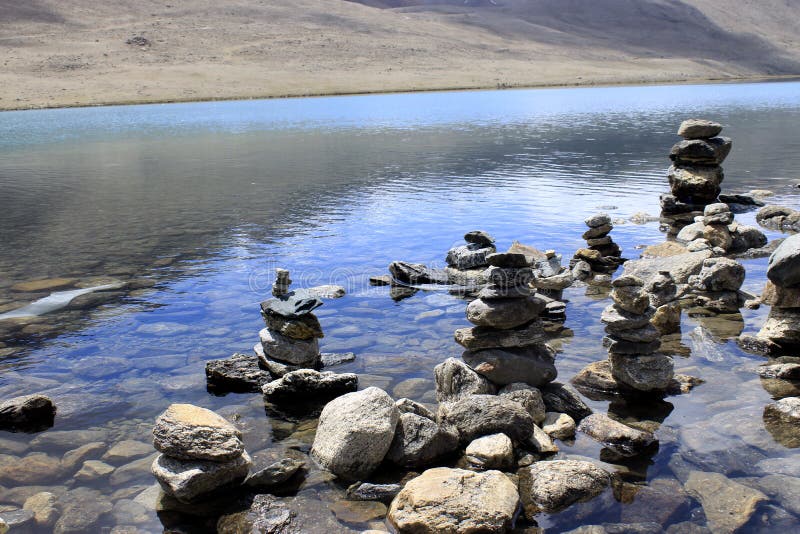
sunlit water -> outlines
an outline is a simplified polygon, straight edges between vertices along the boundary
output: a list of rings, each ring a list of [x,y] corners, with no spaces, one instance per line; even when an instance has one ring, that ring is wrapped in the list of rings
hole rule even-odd
[[[0,313],[11,312],[49,294],[12,291],[12,285],[39,278],[73,277],[80,288],[135,279],[137,289],[117,293],[99,308],[50,312],[13,328],[2,326],[0,392],[3,398],[39,391],[52,396],[59,407],[55,428],[37,435],[1,433],[3,451],[16,457],[42,451],[57,459],[67,450],[92,441],[148,440],[154,418],[172,402],[191,402],[239,419],[247,447],[261,465],[287,454],[303,457],[313,439],[314,420],[294,423],[267,416],[260,394],[213,396],[205,390],[204,361],[252,350],[262,325],[257,304],[268,296],[274,266],[288,267],[297,286],[336,283],[348,288],[345,298],[327,301],[318,313],[324,329],[323,352],[355,351],[358,360],[334,370],[359,372],[361,388],[376,384],[394,395],[434,403],[432,368],[460,351],[452,331],[466,325],[464,301],[444,291],[424,292],[394,303],[385,288],[371,288],[366,279],[397,259],[442,265],[445,252],[468,230],[485,229],[505,248],[514,240],[569,256],[582,245],[583,218],[602,210],[622,220],[640,211],[658,215],[658,194],[667,190],[667,155],[681,120],[698,115],[722,122],[735,147],[725,164],[727,193],[762,188],[776,191],[769,202],[798,207],[795,186],[800,178],[800,83],[444,93],[53,110],[0,113]],[[675,479],[678,460],[734,478],[761,476],[766,465],[796,466],[800,455],[775,442],[763,427],[762,410],[771,398],[753,370],[763,360],[741,352],[730,338],[742,330],[757,331],[768,310],[762,309],[727,319],[684,318],[680,370],[708,380],[689,394],[644,407],[590,400],[592,408],[626,417],[663,422],[657,433],[662,447],[648,465],[632,465],[623,477],[632,482]],[[37,487],[117,504],[93,529],[131,524],[148,533],[186,519],[129,503],[154,483],[146,456],[114,461],[116,472],[96,480],[74,480],[74,468],[28,479],[0,467],[0,505],[17,508]],[[601,312],[609,300],[579,287],[567,289],[567,322],[575,337],[556,340],[560,380],[568,380],[587,363],[603,359]],[[554,533],[587,524],[645,521],[650,505],[633,498],[621,503],[610,494],[539,521]],[[343,498],[343,487],[313,467],[308,478],[286,499],[319,517],[320,531],[363,529],[383,522],[338,521],[328,507]],[[630,259],[639,256],[638,246],[664,241],[657,223],[638,225],[617,223],[612,235]],[[800,528],[800,521],[774,499],[754,516],[748,531]],[[598,457],[600,446],[580,434],[574,443],[560,443],[562,454]],[[764,284],[766,259],[746,261],[748,291],[759,293]],[[699,504],[691,499],[664,522],[705,521]],[[81,486],[100,490],[89,498],[73,490]],[[751,213],[736,216],[741,223],[755,224]],[[701,325],[715,338],[699,335]]]

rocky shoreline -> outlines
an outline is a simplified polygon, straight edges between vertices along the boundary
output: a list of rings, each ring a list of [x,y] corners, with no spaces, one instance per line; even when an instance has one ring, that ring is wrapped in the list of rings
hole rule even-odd
[[[346,500],[335,504],[340,523],[369,524],[373,531],[418,532],[541,532],[539,523],[568,508],[588,518],[576,532],[739,532],[777,502],[796,515],[787,495],[800,496],[800,474],[738,477],[703,469],[709,460],[670,465],[678,479],[649,480],[646,467],[659,452],[661,430],[672,406],[666,399],[715,380],[678,371],[673,340],[684,313],[711,318],[739,314],[742,309],[770,305],[768,320],[757,334],[736,336],[743,349],[772,358],[755,370],[775,400],[764,407],[762,424],[776,442],[787,448],[800,448],[800,360],[796,355],[800,296],[800,244],[794,235],[774,245],[758,229],[737,224],[734,213],[753,196],[721,196],[722,164],[732,145],[718,124],[693,119],[680,126],[681,141],[671,150],[670,194],[662,196],[662,218],[670,239],[645,249],[641,259],[626,260],[610,235],[615,223],[603,212],[586,219],[586,245],[563,267],[561,255],[513,242],[504,252],[486,231],[469,231],[463,241],[446,252],[444,270],[398,260],[389,266],[390,275],[371,279],[397,302],[435,285],[466,301],[465,317],[473,326],[456,329],[453,339],[463,350],[460,358],[443,358],[429,379],[436,402],[421,402],[361,381],[364,373],[336,372],[335,366],[357,360],[356,354],[322,352],[320,342],[326,336],[317,312],[327,299],[344,296],[344,288],[329,286],[293,289],[289,271],[277,268],[271,298],[259,305],[264,324],[252,353],[204,361],[208,392],[253,394],[272,418],[289,422],[308,435],[291,453],[267,462],[246,450],[251,429],[225,414],[178,401],[167,406],[151,430],[154,450],[140,440],[108,447],[100,435],[61,445],[63,456],[25,455],[23,476],[13,454],[0,463],[0,483],[34,487],[56,472],[82,481],[125,479],[126,469],[150,471],[158,484],[111,502],[90,491],[84,496],[29,490],[1,502],[0,516],[7,526],[65,533],[91,530],[110,514],[132,522],[131,529],[115,527],[112,533],[136,532],[135,521],[154,507],[173,531],[264,532],[332,531],[333,524],[319,523],[312,512],[293,505],[290,498],[310,475],[346,489]],[[607,357],[589,364],[573,377],[558,379],[559,345],[568,337],[564,324],[571,307],[563,292],[571,287],[610,301],[600,317],[606,331],[595,344]],[[41,438],[58,441],[58,405],[43,394],[13,398],[0,405],[0,429],[41,433]],[[631,501],[635,495],[657,508],[649,519],[620,517],[620,523],[593,524],[592,506],[603,507],[602,500]],[[742,292],[747,270],[735,257],[742,254],[769,254],[768,281],[760,297]],[[619,406],[669,407],[661,420],[640,421],[619,414]],[[691,502],[699,503],[703,517],[661,528]],[[565,455],[571,443],[585,438],[596,444],[596,457]],[[611,400],[607,414],[593,410],[589,405],[597,399]]]

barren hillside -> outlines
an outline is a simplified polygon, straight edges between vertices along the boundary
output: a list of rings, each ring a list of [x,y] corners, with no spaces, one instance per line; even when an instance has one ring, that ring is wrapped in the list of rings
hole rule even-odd
[[[91,0],[0,0],[0,109],[48,106],[429,89],[652,82],[800,75],[800,0],[298,0],[283,3],[273,0],[185,1],[115,0],[101,3]]]

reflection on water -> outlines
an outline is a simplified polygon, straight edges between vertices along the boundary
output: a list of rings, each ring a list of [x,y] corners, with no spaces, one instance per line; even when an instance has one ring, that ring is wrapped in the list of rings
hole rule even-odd
[[[777,203],[798,207],[794,186],[800,177],[800,83],[779,84],[579,89],[399,95],[36,111],[0,115],[0,315],[47,296],[51,290],[20,290],[20,283],[57,277],[69,280],[67,290],[122,283],[121,290],[83,295],[84,304],[0,328],[1,398],[42,391],[56,399],[59,410],[55,428],[34,437],[2,433],[0,441],[10,456],[0,458],[0,505],[20,506],[35,485],[74,499],[106,501],[113,508],[101,516],[100,525],[136,525],[149,532],[174,519],[157,513],[136,496],[153,484],[147,451],[129,444],[110,456],[104,448],[94,454],[115,468],[111,474],[74,480],[75,470],[60,460],[65,452],[88,443],[148,442],[153,419],[171,402],[192,402],[239,418],[248,450],[261,462],[284,455],[304,455],[312,441],[315,421],[289,421],[267,417],[260,395],[212,396],[206,392],[203,362],[252,348],[261,325],[257,303],[268,295],[273,266],[289,267],[297,286],[336,282],[349,288],[347,297],[327,302],[318,314],[325,332],[323,351],[357,353],[358,359],[335,370],[360,373],[362,387],[373,385],[424,402],[433,402],[432,367],[460,350],[452,340],[452,331],[466,325],[463,301],[444,292],[420,292],[396,304],[386,288],[370,288],[366,276],[383,273],[392,259],[442,264],[445,251],[468,230],[482,228],[496,237],[501,248],[515,240],[569,256],[583,244],[584,218],[602,207],[620,220],[639,212],[659,214],[658,194],[666,191],[667,154],[681,120],[696,115],[721,121],[735,146],[726,164],[725,192],[772,189]],[[797,463],[798,455],[775,441],[763,426],[762,411],[770,396],[753,370],[761,361],[740,351],[730,339],[732,330],[756,331],[767,310],[742,310],[742,317],[685,317],[676,368],[708,381],[691,393],[649,406],[596,399],[591,406],[620,420],[659,423],[660,451],[644,465],[618,466],[628,482],[648,480],[652,488],[672,488],[685,480],[686,466],[738,478],[759,476]],[[559,339],[558,375],[565,381],[588,363],[605,358],[599,316],[609,299],[578,287],[566,290],[568,327],[575,335]],[[583,524],[639,521],[646,498],[622,498],[619,494],[574,507],[541,522],[559,532]],[[314,468],[292,498],[321,514],[320,526],[337,520],[327,508],[342,498],[342,488]],[[616,224],[612,235],[627,257],[637,257],[637,246],[662,242],[657,224]],[[767,260],[747,260],[746,291],[761,293]],[[794,515],[767,510],[753,531],[800,524]],[[58,466],[44,473],[8,466],[33,463],[15,459],[41,451]],[[703,521],[698,503],[688,497],[667,522]],[[600,458],[600,446],[582,435],[562,453]],[[349,519],[340,528],[369,526]],[[752,213],[736,219],[752,225]],[[778,498],[769,505],[783,511]]]

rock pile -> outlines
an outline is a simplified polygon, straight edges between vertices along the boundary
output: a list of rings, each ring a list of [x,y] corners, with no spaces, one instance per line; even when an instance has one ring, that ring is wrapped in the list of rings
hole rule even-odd
[[[695,217],[695,222],[682,228],[675,238],[680,242],[685,243],[690,253],[705,250],[712,250],[719,254],[743,252],[750,249],[764,247],[767,243],[767,237],[756,227],[741,225],[734,221],[734,215],[727,203],[714,203],[705,206],[702,216]]]
[[[673,163],[668,172],[671,194],[661,195],[662,219],[676,226],[692,222],[697,215],[701,215],[706,205],[714,203],[721,191],[721,186],[724,176],[721,165],[731,150],[732,143],[729,138],[718,137],[722,130],[721,124],[704,120],[692,119],[682,122],[677,134],[685,139],[671,147],[670,158]]]
[[[671,357],[658,353],[660,346],[660,333],[650,322],[656,311],[650,304],[650,297],[643,289],[644,282],[636,277],[627,275],[618,278],[612,284],[611,298],[614,302],[605,309],[601,317],[606,326],[606,336],[603,341],[608,350],[611,373],[615,380],[633,390],[644,392],[666,391],[673,377],[673,361]]]
[[[545,341],[545,333],[539,316],[545,309],[546,303],[531,287],[534,275],[523,253],[492,253],[485,258],[490,265],[485,274],[490,282],[466,308],[467,319],[476,326],[457,330],[454,339],[466,349],[462,356],[467,365],[495,385],[502,386],[517,382],[523,382],[533,386],[539,386],[550,382],[556,378],[555,352]]]
[[[252,461],[245,450],[241,432],[224,418],[209,410],[189,404],[173,404],[157,418],[153,431],[153,445],[160,453],[152,464],[152,471],[165,493],[184,503],[196,501],[223,489],[238,486],[245,480]]]
[[[261,350],[257,352],[260,366],[276,376],[282,376],[290,371],[307,368],[314,369],[320,367],[320,355],[318,339],[324,337],[318,318],[313,314],[314,310],[324,303],[304,289],[289,292],[289,272],[283,269],[277,269],[277,280],[273,288],[274,297],[261,303],[261,314],[267,326],[259,332]]]
[[[739,291],[745,279],[745,269],[741,264],[732,259],[721,257],[705,259],[700,274],[689,276],[689,287],[694,291],[695,305],[720,313],[736,313],[744,303],[744,298]]]
[[[612,273],[622,263],[620,247],[613,241],[609,234],[613,228],[610,216],[604,213],[588,217],[585,222],[589,228],[582,236],[587,242],[588,248],[579,249],[575,254],[571,263],[573,269],[581,262],[588,264],[592,273]]]
[[[767,272],[768,281],[762,296],[762,301],[771,306],[768,318],[756,337],[760,340],[766,342],[771,353],[789,353],[800,348],[800,234],[796,234],[784,240],[770,257]]]

